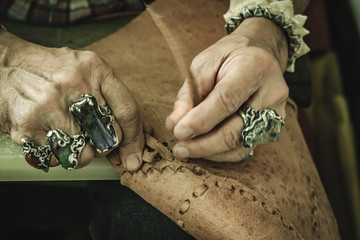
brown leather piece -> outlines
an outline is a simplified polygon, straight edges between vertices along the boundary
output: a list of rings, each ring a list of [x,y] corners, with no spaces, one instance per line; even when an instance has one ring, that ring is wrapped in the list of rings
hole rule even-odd
[[[176,223],[184,230],[199,239],[340,239],[335,218],[298,123],[296,105],[289,99],[287,106],[287,116],[280,141],[260,146],[255,149],[253,158],[241,163],[217,163],[199,159],[193,159],[186,162],[174,159],[170,151],[176,140],[164,127],[166,116],[171,112],[174,100],[183,80],[172,54],[166,42],[147,12],[144,12],[125,27],[87,48],[96,52],[109,63],[121,80],[125,82],[134,95],[139,105],[142,117],[154,127],[154,137],[146,135],[147,147],[144,154],[145,162],[140,170],[133,173],[125,171],[123,167],[114,166],[121,176],[121,183],[130,188]],[[152,6],[157,12],[162,14],[164,22],[170,27],[180,45],[185,62],[189,65],[193,57],[219,39],[224,36],[224,22],[222,18],[228,7],[223,1],[207,0],[190,1],[158,0]]]

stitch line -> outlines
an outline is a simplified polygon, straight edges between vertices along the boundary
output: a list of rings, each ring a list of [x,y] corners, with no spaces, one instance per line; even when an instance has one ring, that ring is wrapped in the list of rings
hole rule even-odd
[[[180,165],[175,168],[169,165],[166,165],[159,169],[154,166],[151,166],[145,171],[142,169],[137,170],[141,172],[147,177],[148,173],[152,173],[154,170],[161,174],[167,169],[172,170],[175,174],[179,172],[185,168],[195,175],[199,175],[200,172],[202,175],[206,174],[210,175],[203,180],[205,180],[212,175],[209,171],[202,167],[196,166],[191,169],[186,166]],[[279,214],[279,210],[276,211],[267,205],[265,201],[262,201],[261,204],[263,210],[269,214],[274,215],[279,215],[279,220],[284,227],[295,234],[297,239],[305,239],[298,231],[293,224],[287,222],[284,217]],[[236,192],[236,187],[231,183],[226,180],[230,179],[237,183],[243,185],[236,179],[226,177],[223,181],[219,180],[213,182],[213,186],[219,188],[227,189],[229,191]],[[158,150],[159,142],[164,148],[160,148],[163,152],[165,148],[170,155],[172,155],[170,151],[156,139],[149,135],[146,137],[147,143],[147,147],[152,148],[157,145],[157,149],[153,150]],[[191,200],[187,198],[179,206],[178,213],[182,216],[189,212],[191,205]],[[238,192],[242,197],[250,201],[255,202],[259,200],[255,195],[250,193],[242,188],[240,188]],[[194,200],[198,199],[203,196],[204,196],[205,192],[212,186],[203,183],[200,187],[203,186],[207,186],[201,194],[194,190],[191,194]],[[175,223],[182,228],[185,229],[185,224],[182,219],[178,218]],[[127,173],[133,176],[132,172],[125,170],[123,174]],[[173,161],[173,157],[167,158],[172,160],[164,159],[168,161]],[[161,156],[163,159],[163,155],[168,155],[163,153]],[[214,176],[219,177],[218,175],[214,174]]]

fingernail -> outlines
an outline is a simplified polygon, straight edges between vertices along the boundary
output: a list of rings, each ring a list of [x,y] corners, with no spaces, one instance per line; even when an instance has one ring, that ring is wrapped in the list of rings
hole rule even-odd
[[[125,160],[125,164],[124,162],[126,169],[128,169],[130,171],[134,171],[138,169],[140,167],[141,163],[140,159],[137,154],[132,154],[128,156],[127,156]]]
[[[190,154],[189,150],[185,147],[179,146],[175,146],[173,149],[173,151],[176,157],[184,159],[182,158],[187,158],[191,155]]]
[[[192,128],[185,126],[181,125],[177,125],[174,130],[174,132],[175,136],[179,139],[185,139],[189,138],[194,135],[194,130]]]
[[[175,126],[174,122],[169,118],[171,117],[167,117],[166,119],[165,126],[167,130],[172,131],[173,131]]]

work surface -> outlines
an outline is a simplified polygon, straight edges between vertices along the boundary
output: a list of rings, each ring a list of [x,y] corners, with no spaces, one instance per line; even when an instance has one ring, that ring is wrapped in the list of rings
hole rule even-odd
[[[0,181],[62,181],[85,180],[118,180],[119,176],[110,164],[106,158],[94,159],[89,165],[84,168],[70,171],[66,170],[60,166],[50,168],[48,173],[35,169],[26,163],[21,147],[12,142],[10,136],[4,134],[0,134]]]

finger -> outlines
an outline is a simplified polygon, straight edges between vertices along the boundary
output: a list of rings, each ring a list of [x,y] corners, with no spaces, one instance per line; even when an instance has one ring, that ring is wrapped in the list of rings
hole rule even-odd
[[[122,139],[119,148],[119,156],[121,161],[127,169],[132,171],[137,169],[141,166],[142,160],[142,154],[145,143],[142,124],[140,118],[140,116],[136,101],[131,94],[128,88],[111,72],[110,74],[98,79],[101,92],[105,100],[114,113],[117,122],[121,128],[122,132]]]
[[[241,162],[246,160],[253,156],[253,154],[254,148],[245,148],[241,147],[230,151],[225,152],[212,156],[206,157],[205,159],[217,162]]]
[[[25,134],[16,130],[13,127],[10,133],[11,137],[14,142],[19,145],[22,145],[21,142],[19,143],[18,139],[25,140],[39,146],[42,146],[46,144],[46,132],[44,131],[32,131],[32,134]],[[54,155],[51,155],[49,161],[48,166],[50,167],[54,167],[60,164]],[[40,163],[31,161],[31,162],[32,163],[28,162],[31,166],[35,167]],[[44,141],[45,138],[45,143]]]
[[[91,140],[91,144],[95,147],[95,157],[101,157],[106,155],[113,151],[117,145],[122,139],[122,132],[120,127],[117,121],[113,121],[109,122],[115,129],[115,132],[107,128],[110,127],[103,123],[99,125],[97,124],[92,127],[88,123],[85,105],[82,105],[84,97],[89,101],[93,102],[93,108],[91,112],[93,112],[93,118],[91,121],[100,123],[100,119],[96,120],[98,118],[102,118],[105,116],[101,116],[103,113],[100,114],[98,107],[96,105],[98,104],[100,109],[105,112],[108,111],[109,107],[106,102],[98,91],[93,92],[95,93],[83,95],[81,99],[77,101],[71,106],[71,110],[78,122],[87,133]],[[84,108],[84,114],[79,114],[80,109]],[[107,122],[108,121],[107,116],[105,118]]]
[[[122,163],[121,163],[118,151],[113,151],[106,156],[110,162],[114,167],[118,167],[122,165]]]
[[[257,92],[263,83],[268,85],[265,89],[273,89],[276,93],[276,88],[270,86],[275,82],[284,82],[282,72],[278,65],[269,67],[263,67],[269,71],[249,71],[250,66],[242,63],[245,61],[251,61],[244,56],[238,56],[236,60],[229,59],[225,61],[221,68],[221,74],[222,79],[217,79],[218,83],[208,96],[197,106],[190,111],[179,121],[174,130],[174,133],[177,138],[181,140],[188,139],[208,132],[227,117],[236,112],[243,103],[249,99],[253,94]],[[192,132],[194,133],[191,135],[184,133],[183,129],[191,129],[187,131],[187,133]],[[242,75],[238,73],[243,73]]]
[[[237,114],[233,114],[232,116],[228,118],[219,125],[212,131],[207,134],[188,140],[180,142],[174,146],[173,150],[174,156],[181,159],[188,158],[204,158],[233,150],[242,146],[242,142],[241,133],[243,129],[244,123],[241,117]]]
[[[174,106],[174,110],[166,120],[166,128],[171,131],[173,131],[175,126],[185,114],[204,99],[214,87],[215,83],[216,76],[219,68],[223,62],[223,58],[219,57],[215,57],[218,55],[215,47],[210,47],[205,50],[194,58],[191,64],[190,71],[190,79],[186,79],[182,87],[179,92],[176,100]],[[186,128],[184,131],[186,132]]]
[[[173,131],[174,127],[181,118],[190,110],[191,110],[194,105],[193,98],[193,90],[190,83],[189,84],[190,79],[186,79],[183,85],[179,91],[177,95],[177,98],[174,103],[174,108],[172,113],[167,117],[165,125],[167,130],[172,131]]]
[[[17,141],[21,138],[31,141],[39,145],[43,145],[47,144],[47,132],[53,129],[59,129],[70,135],[78,134],[81,130],[69,110],[69,98],[67,94],[61,94],[55,85],[45,79],[41,80],[37,79],[37,84],[28,85],[28,90],[19,95],[16,106],[17,111],[10,113],[14,117],[13,122],[14,132],[17,132],[17,136],[15,141]],[[83,147],[83,150],[79,156],[78,165],[80,167],[87,165],[92,159],[94,155],[94,151],[90,145]],[[57,160],[53,155],[50,162],[50,166],[55,166],[59,164]],[[85,90],[88,89],[83,82],[79,82],[76,86]],[[77,91],[73,88],[74,92],[79,92]]]
[[[95,151],[93,147],[88,143],[86,143],[79,156],[79,162],[76,168],[81,168],[86,166],[92,161],[95,156]]]
[[[146,120],[142,119],[142,123],[145,134],[146,133],[152,136],[153,136],[154,133],[154,129],[153,128]]]
[[[31,101],[23,97],[16,99],[22,104],[16,104],[13,108],[9,109],[9,113],[11,117],[12,126],[10,131],[10,135],[12,139],[16,144],[21,145],[21,140],[23,139],[29,141],[38,145],[43,145],[47,144],[47,138],[46,136],[47,132],[44,128],[45,125],[43,121],[39,122],[39,116],[37,108],[35,104]],[[59,164],[57,160],[54,156],[51,156],[49,166],[56,166]]]
[[[50,114],[50,116],[57,117],[61,121],[50,121],[49,124],[51,130],[60,130],[66,134],[71,138],[72,138],[74,142],[71,141],[70,144],[73,146],[77,145],[76,150],[72,150],[74,147],[70,147],[71,151],[71,155],[79,151],[79,155],[75,157],[77,157],[77,163],[74,168],[81,168],[87,166],[92,160],[95,156],[95,150],[93,146],[87,141],[81,150],[80,145],[76,144],[75,145],[75,140],[80,133],[81,135],[81,128],[75,120],[73,116],[67,109],[66,111]],[[67,157],[69,160],[69,156],[59,154],[58,159],[64,168],[69,168],[63,165]],[[60,137],[55,139],[50,137],[49,132],[47,132],[47,141],[49,144],[53,141],[57,142],[61,142],[62,140]],[[55,146],[51,148],[54,154],[59,151],[62,146],[56,147],[58,145],[53,145]],[[81,141],[80,139],[76,141]]]
[[[207,97],[198,105],[189,111],[177,124],[174,129],[174,134],[179,140],[183,140],[198,136],[211,130],[223,120],[234,113],[257,89],[257,85],[248,84],[246,80],[239,80],[238,72],[229,72],[215,87]],[[184,131],[185,128],[188,131]]]
[[[181,158],[197,158],[202,157],[204,158],[222,153],[228,152],[240,147],[242,144],[241,134],[244,127],[243,119],[237,114],[233,114],[232,116],[226,119],[209,133],[193,138],[190,140],[181,141],[174,147],[173,151],[176,157]],[[278,112],[284,119],[285,115],[285,111],[286,99],[288,95],[288,88],[285,81],[277,81],[269,87],[269,84],[266,84],[250,98],[253,99],[245,104],[252,108],[257,109],[271,108]],[[231,156],[232,160],[237,159],[242,152],[239,150],[233,153],[221,154],[225,159],[223,160],[231,160],[224,157],[226,156]]]

